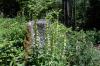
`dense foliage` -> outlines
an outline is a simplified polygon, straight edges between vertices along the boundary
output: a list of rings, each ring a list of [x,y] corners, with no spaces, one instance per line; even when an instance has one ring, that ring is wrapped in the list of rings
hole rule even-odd
[[[23,42],[25,30],[25,24],[18,21],[20,20],[16,19],[18,20],[14,19],[8,19],[0,18],[0,64],[6,66],[4,65],[8,66],[6,65],[10,66],[8,65],[12,66],[14,62],[15,63],[18,62],[18,63],[22,63],[23,58],[22,60],[23,56]]]
[[[32,19],[33,19],[33,16],[37,16],[38,18],[42,18],[46,16],[46,13],[52,10],[57,9],[56,1],[54,0],[28,0],[26,1],[22,0],[21,2],[22,6],[22,10],[23,14],[27,16],[27,18]]]
[[[82,31],[76,32],[78,31],[72,31],[72,29],[71,28],[67,28],[57,22],[54,23],[50,25],[49,28],[47,28],[46,36],[47,40],[46,39],[45,47],[42,49],[38,48],[33,51],[34,54],[32,55],[30,60],[29,61],[30,65],[43,66],[67,66],[65,65],[72,66],[70,65],[75,66],[73,65],[80,66],[80,65],[87,66],[99,66],[100,60],[100,51],[93,47],[93,45],[97,39],[96,39],[98,35],[100,35],[99,31],[97,34],[95,31],[85,31],[87,32]],[[16,19],[2,19],[4,18],[0,19],[1,25],[0,23],[0,28],[3,28],[1,29],[0,30],[0,60],[0,64],[4,65],[13,66],[17,65],[18,66],[22,65],[24,64],[23,60],[24,61],[23,43],[22,43],[23,41],[25,29],[22,28],[25,28],[25,24],[23,23],[18,22],[18,20]],[[38,53],[37,51],[38,49]],[[9,23],[6,23],[7,22]]]

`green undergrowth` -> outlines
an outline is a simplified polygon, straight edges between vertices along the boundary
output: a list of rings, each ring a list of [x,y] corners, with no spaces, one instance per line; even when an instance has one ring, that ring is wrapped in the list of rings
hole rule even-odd
[[[45,46],[42,48],[38,48],[38,47],[33,50],[33,54],[29,60],[29,66],[100,66],[100,51],[96,49],[95,49],[93,45],[97,42],[99,42],[100,34],[99,30],[97,33],[94,29],[94,31],[84,31],[82,30],[78,31],[74,31],[70,28],[66,28],[63,24],[61,24],[56,21],[55,22],[49,25],[47,25],[46,32],[46,37]],[[23,46],[23,41],[25,34],[26,25],[26,21],[22,20],[17,19],[19,18],[14,19],[6,18],[0,18],[0,65],[3,66],[25,66],[23,65],[24,63]]]

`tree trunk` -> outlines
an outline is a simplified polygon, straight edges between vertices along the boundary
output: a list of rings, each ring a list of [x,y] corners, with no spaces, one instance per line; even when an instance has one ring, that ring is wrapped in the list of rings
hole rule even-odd
[[[72,0],[62,0],[63,10],[63,15],[64,13],[63,18],[64,19],[63,22],[64,20],[64,25],[68,26],[72,26]]]

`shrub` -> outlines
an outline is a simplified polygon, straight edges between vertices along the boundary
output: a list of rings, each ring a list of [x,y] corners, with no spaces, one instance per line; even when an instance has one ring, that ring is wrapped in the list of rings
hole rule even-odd
[[[29,0],[25,1],[23,0],[21,1],[22,7],[22,11],[21,12],[25,15],[27,15],[25,16],[29,19],[32,19],[33,16],[38,16],[36,17],[40,18],[43,17],[41,18],[45,17],[46,13],[47,12],[55,8],[55,4],[57,4],[55,2],[57,1],[51,0]]]
[[[0,18],[0,64],[2,65],[6,65],[10,66],[14,65],[15,66],[17,62],[18,64],[19,62],[19,64],[23,62],[22,59],[23,61],[23,42],[25,30],[25,24],[22,23],[17,21],[17,19],[12,19],[6,18],[8,19],[4,18]]]

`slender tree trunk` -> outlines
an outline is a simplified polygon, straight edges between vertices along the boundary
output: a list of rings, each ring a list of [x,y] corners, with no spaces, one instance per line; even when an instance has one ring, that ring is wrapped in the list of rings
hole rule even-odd
[[[67,5],[67,0],[62,0],[63,9],[63,13],[64,13],[63,17],[64,21],[63,19],[64,23],[64,25],[68,26],[66,25],[68,25],[67,21],[68,23],[68,18]]]
[[[68,25],[71,26],[72,26],[73,22],[72,21],[72,0],[67,0],[67,6],[68,18]]]
[[[76,5],[75,0],[73,0],[72,3],[73,7],[72,5],[72,16],[73,20],[72,18],[74,28],[75,28],[76,18],[76,13],[75,15],[76,11]]]
[[[72,22],[73,24],[72,19],[72,0],[62,0],[63,9],[64,17],[63,16],[64,21],[63,19],[65,25],[68,26],[72,26]]]

